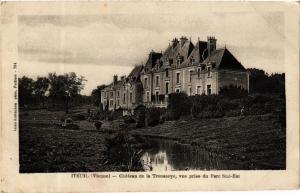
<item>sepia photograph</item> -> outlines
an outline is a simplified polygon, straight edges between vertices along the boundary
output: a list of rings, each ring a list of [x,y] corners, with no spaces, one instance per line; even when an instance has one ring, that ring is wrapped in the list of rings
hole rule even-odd
[[[283,190],[299,188],[299,45],[299,2],[250,2],[146,1],[140,2],[132,1],[87,2],[1,2],[0,97],[0,192],[91,192],[149,192],[267,190]]]
[[[221,13],[208,12],[196,14],[141,14],[137,16],[128,14],[87,15],[18,15],[18,57],[19,153],[19,173],[78,172],[129,171],[182,171],[205,170],[286,170],[286,104],[284,58],[284,16],[282,12],[250,13]]]

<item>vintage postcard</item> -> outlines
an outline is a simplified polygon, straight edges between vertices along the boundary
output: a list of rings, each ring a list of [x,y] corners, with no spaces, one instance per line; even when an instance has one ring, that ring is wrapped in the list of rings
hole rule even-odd
[[[1,113],[0,192],[89,192],[238,190],[299,189],[299,4],[295,2],[236,2],[166,1],[103,1],[99,2],[1,2]]]

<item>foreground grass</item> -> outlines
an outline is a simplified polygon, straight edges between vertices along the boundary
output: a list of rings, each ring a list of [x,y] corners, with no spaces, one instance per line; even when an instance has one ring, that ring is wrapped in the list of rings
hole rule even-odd
[[[265,115],[249,116],[244,118],[236,117],[232,117],[213,119],[186,119],[175,121],[169,121],[157,126],[130,130],[129,133],[135,135],[148,136],[156,138],[171,139],[183,144],[188,144],[194,146],[198,146],[209,152],[212,152],[224,157],[239,165],[240,169],[285,169],[285,129],[281,125],[278,118],[270,114]],[[20,172],[65,172],[106,171],[115,171],[117,167],[102,164],[105,147],[105,139],[109,134],[102,132],[96,132],[95,128],[92,123],[85,121],[74,121],[80,126],[80,130],[67,130],[63,129],[58,126],[62,118],[67,117],[64,113],[60,111],[53,112],[44,110],[34,110],[36,111],[20,112]],[[120,121],[119,119],[112,123],[105,123],[102,130],[111,130],[114,132],[118,132],[117,126]],[[87,108],[74,109],[72,113],[85,112]]]

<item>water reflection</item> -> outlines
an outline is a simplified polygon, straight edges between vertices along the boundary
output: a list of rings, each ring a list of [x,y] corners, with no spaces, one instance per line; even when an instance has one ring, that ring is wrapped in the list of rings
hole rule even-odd
[[[144,165],[145,170],[161,171],[184,170],[216,170],[237,169],[239,166],[223,156],[218,155],[214,153],[208,152],[198,147],[187,145],[180,144],[176,142],[168,140],[155,140],[151,139],[151,143],[157,144],[155,148],[150,149],[145,152],[141,158]]]

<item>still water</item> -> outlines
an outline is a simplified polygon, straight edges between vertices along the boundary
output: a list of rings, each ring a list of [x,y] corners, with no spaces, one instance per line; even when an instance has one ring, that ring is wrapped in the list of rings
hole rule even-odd
[[[155,148],[147,149],[141,158],[142,162],[146,171],[165,171],[188,170],[221,170],[236,169],[240,167],[235,163],[227,158],[223,156],[208,152],[204,150],[199,147],[187,145],[180,144],[171,140],[154,140],[150,141],[155,144]]]

